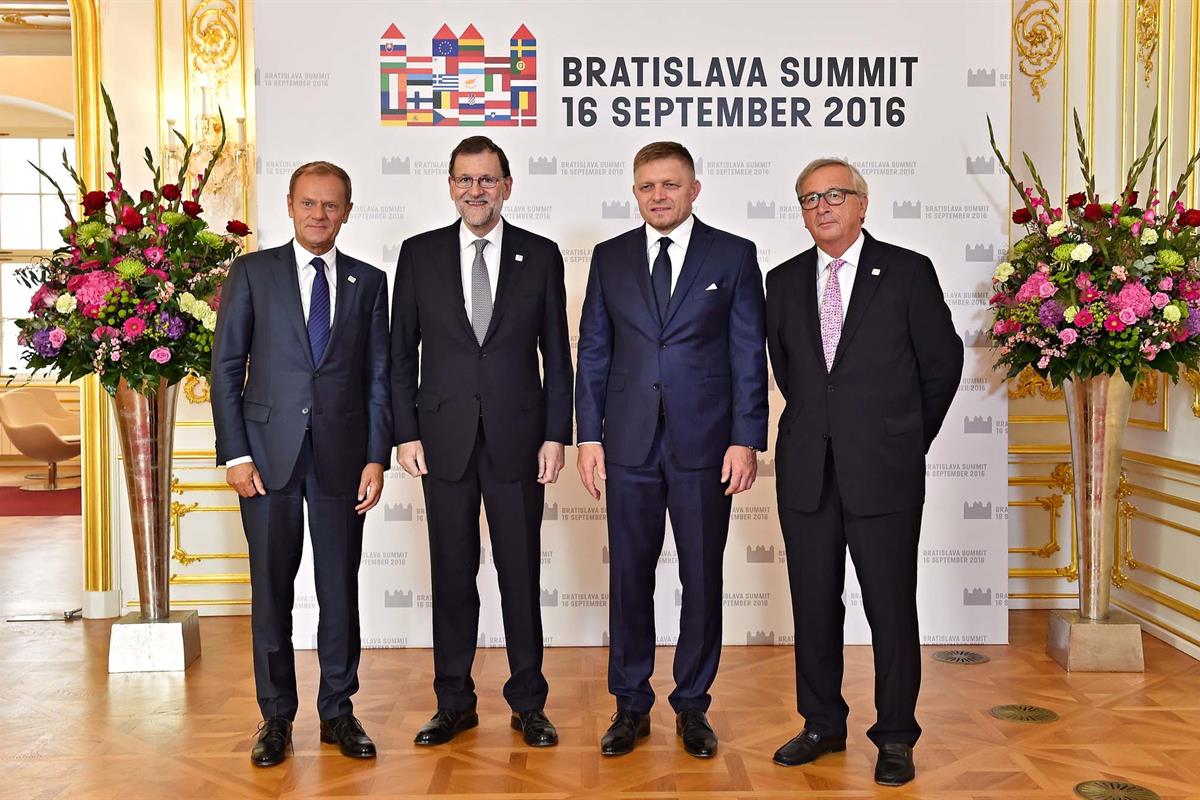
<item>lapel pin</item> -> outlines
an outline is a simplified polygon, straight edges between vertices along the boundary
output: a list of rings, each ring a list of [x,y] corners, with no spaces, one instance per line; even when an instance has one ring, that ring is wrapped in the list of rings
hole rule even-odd
[[[872,269],[871,275],[875,276],[879,276],[881,271],[878,268]]]
[[[347,280],[352,284],[356,282],[356,277],[352,275],[348,275],[350,276],[347,276]],[[877,275],[877,270],[876,273]]]
[[[523,262],[524,257],[523,254],[516,254],[514,257],[515,261],[519,262]]]

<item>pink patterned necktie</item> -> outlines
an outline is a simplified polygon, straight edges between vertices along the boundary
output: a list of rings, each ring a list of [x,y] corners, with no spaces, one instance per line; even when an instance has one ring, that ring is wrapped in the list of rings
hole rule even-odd
[[[831,370],[841,333],[843,324],[841,291],[838,279],[838,271],[846,262],[841,259],[835,259],[828,264],[829,274],[823,295],[820,310],[821,333],[827,371]]]

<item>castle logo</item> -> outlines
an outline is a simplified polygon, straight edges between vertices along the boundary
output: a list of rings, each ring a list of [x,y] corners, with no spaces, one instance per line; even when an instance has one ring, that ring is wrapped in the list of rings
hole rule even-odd
[[[774,563],[775,559],[775,546],[767,547],[761,545],[754,547],[746,545],[746,563]]]
[[[760,630],[752,632],[746,631],[746,645],[774,645],[776,637],[774,631],[766,632]]]
[[[775,202],[757,201],[758,202],[747,201],[747,219],[776,219],[776,206]]]
[[[531,155],[528,160],[530,175],[556,175],[558,171],[558,161],[557,157],[549,158],[543,156],[536,159]]]
[[[922,219],[922,212],[921,201],[893,201],[893,219]]]
[[[384,515],[385,521],[394,521],[411,522],[413,519],[413,503],[404,504],[394,503],[392,504],[385,504]]]
[[[381,160],[381,174],[386,175],[409,175],[411,172],[411,161],[410,157],[388,157],[384,156]]]
[[[398,589],[393,591],[385,591],[384,596],[384,608],[412,608],[414,604],[414,593],[411,589],[406,592]]]
[[[989,416],[985,418],[981,416],[977,415],[973,417],[964,417],[964,434],[990,434],[993,430],[993,417]]]
[[[629,201],[614,201],[608,202],[602,201],[601,216],[602,219],[629,219],[631,216],[631,207]]]
[[[543,607],[555,607],[559,606],[559,591],[556,589],[549,591],[543,589],[540,593],[540,605]]]
[[[976,174],[980,175],[987,174],[994,174],[996,165],[995,157],[985,157],[981,156],[976,158],[967,157],[966,162],[966,174],[971,175]]]
[[[967,87],[995,87],[997,84],[997,75],[995,69],[988,70],[982,68],[975,70],[967,69]]]
[[[993,518],[992,511],[992,505],[990,501],[986,505],[982,502],[978,501],[971,503],[964,501],[963,506],[963,520],[990,520]]]
[[[994,245],[976,244],[977,245],[966,244],[964,252],[964,260],[968,262],[983,262],[992,263],[995,258]]]
[[[536,39],[523,23],[510,37],[508,55],[487,57],[483,35],[472,24],[458,37],[445,23],[433,36],[430,56],[408,55],[405,35],[392,23],[379,40],[380,114],[381,124],[403,126],[477,126],[498,127],[535,126],[537,120]]]
[[[971,590],[963,588],[963,606],[992,606],[992,592],[990,588],[986,590],[979,588]]]
[[[555,521],[559,519],[559,503],[550,504],[544,502],[542,516],[543,521]]]
[[[986,333],[982,330],[975,330],[969,329],[964,331],[962,336],[965,346],[971,348],[985,348],[990,346]]]

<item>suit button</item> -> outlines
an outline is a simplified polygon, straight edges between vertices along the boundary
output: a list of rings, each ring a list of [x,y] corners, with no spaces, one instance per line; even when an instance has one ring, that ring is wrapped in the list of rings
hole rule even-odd
[[[303,408],[301,412],[303,415],[307,415],[309,412],[309,408],[305,407],[306,408]]]
[[[825,440],[829,440],[830,438],[830,434],[826,433],[824,433],[821,437]]]
[[[666,343],[660,343],[660,349],[663,350],[667,349],[667,347],[668,347]]]
[[[652,384],[652,389],[657,392],[660,388],[660,384],[656,382]]]
[[[316,378],[320,377],[320,373],[319,371],[315,371],[313,374],[313,377]]]
[[[830,392],[834,392],[834,385],[832,384],[828,384],[826,389]]]
[[[481,398],[480,394],[476,393],[475,395],[474,393],[474,399],[477,400],[477,401],[481,399]]]

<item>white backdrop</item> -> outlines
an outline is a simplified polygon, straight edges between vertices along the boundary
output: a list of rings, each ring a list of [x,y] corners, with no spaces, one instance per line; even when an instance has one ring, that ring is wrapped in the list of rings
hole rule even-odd
[[[338,247],[391,273],[403,238],[455,219],[445,180],[448,153],[462,137],[480,132],[493,137],[510,156],[515,186],[504,216],[559,242],[567,264],[568,315],[574,341],[592,246],[640,223],[630,187],[632,155],[650,140],[679,139],[694,153],[702,188],[695,213],[709,223],[755,240],[763,273],[810,245],[792,188],[797,173],[810,158],[836,154],[857,163],[871,185],[867,227],[876,237],[926,252],[933,260],[967,348],[964,382],[928,460],[919,590],[922,636],[925,643],[1002,643],[1007,641],[1007,402],[982,346],[989,277],[1006,246],[1006,182],[987,148],[985,113],[1000,131],[1008,130],[1008,5],[999,3],[738,3],[732,20],[729,3],[339,3],[331,16],[328,3],[262,0],[255,5],[259,224],[262,246],[283,244],[292,234],[284,203],[289,173],[302,162],[326,158],[346,168],[353,177],[355,208]],[[392,468],[381,505],[367,519],[361,582],[362,635],[366,647],[428,646],[432,643],[427,533],[419,483]],[[605,508],[580,487],[570,447],[566,472],[547,493],[542,546],[543,618],[547,645],[596,645],[608,642]],[[753,490],[736,497],[725,563],[725,644],[789,644],[794,640],[784,554],[774,501],[773,451],[766,452]],[[658,642],[673,645],[678,632],[677,557],[669,534],[658,570],[656,597]],[[484,533],[480,644],[502,646],[504,641],[496,579]],[[308,552],[297,583],[295,646],[313,648],[318,614]],[[458,37],[472,24],[484,42],[487,58],[433,59],[461,43],[432,42],[444,24]],[[847,569],[847,643],[870,641],[853,569]],[[400,104],[412,105],[405,122],[446,116],[439,126],[396,124]],[[783,400],[771,383],[771,446]],[[524,114],[521,125],[463,125]],[[401,31],[408,61],[398,67]]]

